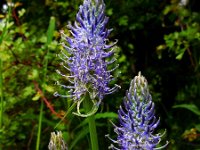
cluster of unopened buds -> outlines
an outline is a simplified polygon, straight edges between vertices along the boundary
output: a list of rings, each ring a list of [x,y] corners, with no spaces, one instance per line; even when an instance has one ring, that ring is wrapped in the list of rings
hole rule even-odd
[[[64,141],[63,136],[61,131],[58,131],[57,134],[54,132],[51,133],[51,136],[50,141],[48,147],[49,150],[68,150],[66,143]]]

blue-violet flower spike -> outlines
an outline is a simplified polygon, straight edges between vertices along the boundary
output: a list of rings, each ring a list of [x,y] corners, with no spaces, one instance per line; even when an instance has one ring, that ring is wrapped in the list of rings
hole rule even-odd
[[[159,147],[155,147],[159,144],[164,133],[161,135],[160,133],[158,134],[153,135],[154,130],[158,125],[160,120],[155,117],[154,103],[151,96],[149,92],[147,80],[142,76],[140,72],[139,72],[138,76],[134,76],[136,77],[131,81],[130,88],[127,92],[126,96],[123,101],[124,105],[120,107],[118,113],[120,125],[119,127],[115,125],[114,124],[115,128],[114,130],[117,134],[118,135],[117,140],[114,140],[110,138],[113,142],[118,144],[119,148],[113,145],[112,144],[109,148],[111,149],[124,150],[152,150],[161,149],[167,146],[168,142],[163,146]]]
[[[58,84],[65,88],[71,89],[69,96],[73,97],[74,101],[77,102],[77,115],[84,116],[84,114],[81,114],[79,110],[80,105],[83,101],[83,97],[87,94],[89,94],[94,106],[90,113],[85,115],[85,117],[92,114],[96,111],[98,107],[105,95],[110,94],[117,90],[119,86],[115,85],[115,86],[111,88],[107,85],[114,79],[110,72],[114,71],[118,66],[118,65],[108,71],[108,66],[117,60],[112,56],[114,55],[115,45],[117,41],[108,44],[108,36],[112,30],[105,27],[108,22],[108,17],[105,16],[105,3],[101,0],[84,0],[83,4],[79,8],[79,10],[76,16],[76,20],[73,25],[69,23],[68,27],[70,30],[72,37],[70,37],[64,34],[64,31],[61,31],[61,35],[68,44],[62,43],[63,46],[66,51],[62,51],[60,57],[63,61],[64,68],[70,72],[70,75],[65,75],[58,71],[57,72],[68,79],[69,82],[73,84],[72,86],[66,86],[59,83]],[[65,96],[57,94],[56,92],[55,96]]]

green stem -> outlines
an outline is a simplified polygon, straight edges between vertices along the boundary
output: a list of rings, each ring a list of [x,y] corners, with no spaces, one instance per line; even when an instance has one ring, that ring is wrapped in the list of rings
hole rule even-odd
[[[40,134],[41,135],[42,124],[43,110],[44,103],[45,102],[41,101],[40,112],[39,118],[39,122],[37,136],[36,149],[37,150],[39,150],[40,142],[40,136],[41,138]]]
[[[3,72],[3,66],[1,58],[0,60],[0,95],[1,93],[0,100],[0,130],[2,129],[3,125],[3,74],[2,76]],[[2,44],[3,40],[7,33],[8,29],[7,30],[7,25],[9,22],[9,18],[11,14],[11,7],[8,7],[8,13],[6,18],[5,27],[4,25],[3,30],[0,35],[0,45]],[[2,150],[3,145],[0,145],[0,150]]]
[[[92,149],[92,150],[96,150],[100,149],[98,147],[98,140],[96,128],[95,119],[95,115],[90,115],[92,116],[87,117],[89,126],[90,138]],[[86,97],[83,102],[84,108],[86,112],[86,113],[90,111],[92,107],[93,104],[90,99],[89,96],[86,96]]]
[[[53,34],[55,29],[55,17],[51,17],[50,19],[49,26],[47,32],[47,41],[45,45],[45,50],[47,50],[47,53],[45,58],[44,59],[44,63],[43,61],[44,67],[44,73],[43,80],[42,80],[45,85],[46,81],[46,77],[47,73],[48,62],[49,50],[48,45],[52,42],[53,38]],[[39,120],[38,130],[37,135],[36,150],[39,150],[40,141],[42,126],[43,111],[44,103],[45,102],[41,101],[40,111]],[[42,89],[43,93],[45,92],[45,89]]]
[[[0,100],[1,100],[0,103],[0,131],[2,129],[3,125],[3,110],[4,112],[3,107],[3,63],[1,59],[0,60],[0,95],[1,93]],[[4,149],[3,148],[3,145],[0,144],[0,150]]]
[[[0,95],[1,93],[0,101],[1,99],[0,106],[0,130],[2,128],[3,124],[3,83],[2,70],[2,61],[0,58]]]
[[[0,95],[1,93],[0,102],[0,131],[2,129],[3,125],[3,81],[2,72],[3,74],[2,70],[4,70],[2,68],[3,64],[2,66],[2,61],[0,58]],[[0,150],[2,150],[2,145],[0,145]]]
[[[2,65],[3,67],[2,61],[0,58],[0,95],[1,93],[0,101],[1,99],[0,104],[0,131],[2,129],[3,125],[3,74],[2,76],[3,72],[2,69],[3,71]],[[0,150],[2,150],[2,146],[0,144]]]

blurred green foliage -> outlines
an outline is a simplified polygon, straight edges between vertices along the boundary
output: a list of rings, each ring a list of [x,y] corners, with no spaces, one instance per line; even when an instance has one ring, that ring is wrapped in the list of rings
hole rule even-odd
[[[198,9],[200,5],[197,0],[188,0],[187,5],[180,5],[179,0],[104,0],[107,6],[106,11],[109,18],[108,28],[114,29],[110,36],[110,40],[119,39],[116,55],[118,59],[119,67],[116,73],[116,83],[120,85],[122,89],[112,95],[106,97],[96,117],[98,134],[102,149],[106,149],[111,142],[105,138],[105,134],[110,134],[112,138],[116,138],[110,120],[117,124],[117,119],[116,114],[131,80],[138,71],[142,72],[149,82],[151,92],[156,105],[156,113],[161,119],[161,123],[158,130],[162,130],[167,129],[166,139],[170,141],[168,149],[177,150],[181,149],[188,150],[200,148],[200,100],[200,26],[199,13]],[[2,125],[0,127],[0,149],[35,149],[37,134],[39,112],[41,101],[45,101],[44,114],[42,121],[42,131],[41,135],[40,149],[47,149],[50,137],[50,133],[56,130],[62,130],[64,138],[70,149],[76,150],[80,149],[88,149],[88,128],[84,119],[75,116],[69,113],[70,107],[73,102],[68,99],[56,98],[52,95],[56,90],[63,91],[55,85],[55,81],[65,81],[54,71],[61,68],[60,61],[56,56],[60,51],[60,37],[59,30],[65,30],[69,33],[66,26],[69,21],[74,21],[76,13],[83,0],[70,0],[66,1],[58,0],[25,0],[14,0],[9,2],[4,1],[0,5],[0,58],[2,62],[2,78],[1,95],[2,99],[1,104],[2,107],[1,112]],[[47,31],[51,17],[55,17],[55,31]],[[49,38],[49,32],[53,32],[53,39]],[[68,112],[69,114],[62,120],[60,118]],[[7,4],[10,6],[5,10],[3,6]],[[47,68],[45,68],[45,64],[48,58]]]

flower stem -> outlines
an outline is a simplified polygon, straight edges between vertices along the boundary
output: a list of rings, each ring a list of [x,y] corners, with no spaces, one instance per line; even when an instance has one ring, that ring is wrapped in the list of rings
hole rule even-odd
[[[3,129],[3,74],[2,76],[3,72],[2,69],[3,71],[2,65],[3,67],[2,62],[2,61],[0,58],[0,95],[1,93],[0,100],[0,130]],[[0,145],[0,150],[4,149],[2,147],[4,146]]]
[[[37,137],[36,150],[39,150],[40,142],[41,133],[42,125],[43,112],[43,108],[44,104],[43,103],[45,102],[41,101],[40,109],[39,122],[38,128]]]
[[[49,26],[47,32],[47,41],[45,45],[45,49],[47,50],[46,56],[43,63],[44,65],[44,69],[43,80],[42,80],[45,85],[46,82],[46,78],[47,72],[48,62],[49,50],[48,45],[50,45],[50,43],[51,43],[53,39],[53,35],[55,28],[55,17],[51,17],[50,19]],[[37,136],[36,146],[36,150],[39,150],[41,134],[42,126],[43,112],[44,106],[44,102],[41,100],[40,110],[39,121]],[[45,89],[43,87],[42,92],[43,90],[43,94],[45,93]]]
[[[89,127],[90,137],[91,144],[92,148],[92,150],[96,150],[100,149],[98,147],[98,141],[96,128],[95,119],[95,115],[90,115],[92,116],[87,117]],[[93,103],[91,101],[89,96],[86,96],[85,100],[83,102],[84,108],[86,112],[86,113],[90,111],[92,107]]]
[[[3,84],[2,69],[2,61],[0,58],[0,95],[1,93],[0,102],[0,130],[2,128],[3,124]]]

